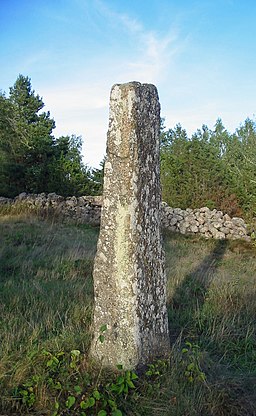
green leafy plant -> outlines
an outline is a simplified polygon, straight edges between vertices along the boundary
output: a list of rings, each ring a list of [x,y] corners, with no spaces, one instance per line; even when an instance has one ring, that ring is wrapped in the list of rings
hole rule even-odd
[[[34,387],[29,385],[27,384],[29,383],[26,383],[24,384],[16,390],[15,395],[17,398],[21,400],[22,404],[29,408],[33,406],[36,400],[36,396],[35,394]]]
[[[14,397],[16,397],[20,401],[22,405],[24,405],[28,408],[32,408],[36,401],[36,393],[38,384],[40,380],[40,376],[34,375],[31,379],[14,389]]]
[[[81,352],[78,350],[72,350],[70,353],[71,360],[70,364],[70,368],[75,370],[78,369],[79,362],[80,360],[80,356]]]
[[[206,378],[205,374],[200,367],[200,347],[196,344],[194,344],[188,341],[185,342],[186,348],[185,346],[182,350],[182,363],[184,370],[184,375],[188,382],[191,383],[198,381],[201,382],[205,382]]]
[[[105,324],[101,326],[99,332],[100,330],[100,335],[99,335],[98,339],[102,344],[105,340],[105,336],[102,334],[106,333],[104,332],[107,331],[107,325]]]
[[[157,377],[163,375],[167,370],[169,366],[169,364],[168,360],[160,360],[160,359],[155,362],[156,363],[151,364],[148,364],[148,368],[146,372],[146,375],[149,377]]]
[[[111,391],[118,394],[119,395],[123,393],[127,395],[130,389],[135,389],[134,381],[138,379],[138,378],[137,374],[133,371],[127,371],[129,370],[123,371],[122,365],[118,365],[117,367],[120,371],[121,373],[117,377],[115,381],[111,385]]]
[[[145,374],[147,378],[146,389],[148,393],[151,393],[157,389],[159,389],[161,385],[161,379],[163,376],[168,370],[170,365],[169,360],[165,359],[159,359],[152,363],[148,364],[147,366],[147,370]]]
[[[80,403],[80,408],[84,410],[89,409],[89,408],[93,411],[99,416],[102,416],[110,414],[113,416],[121,416],[122,412],[119,408],[119,404],[120,400],[127,397],[131,390],[137,389],[136,388],[134,381],[138,379],[137,375],[134,371],[124,370],[121,364],[117,366],[117,371],[112,373],[104,383],[101,381],[92,392],[88,396],[85,392],[82,396],[82,400]]]
[[[93,415],[102,416],[122,416],[122,407],[124,402],[130,397],[138,397],[142,386],[146,385],[153,390],[160,385],[160,379],[169,367],[168,360],[158,360],[154,363],[148,365],[146,373],[139,378],[135,371],[124,369],[122,364],[117,365],[115,369],[110,372],[101,367],[90,373],[86,373],[81,367],[84,358],[80,350],[75,349],[68,352],[61,351],[56,353],[44,349],[38,358],[35,354],[32,358],[38,360],[41,356],[42,362],[42,374],[35,376],[17,390],[17,395],[20,399],[22,404],[28,408],[33,409],[37,399],[36,395],[37,385],[39,381],[44,382],[53,400],[52,416],[76,415],[85,416]],[[101,336],[107,330],[107,326],[103,325],[100,329]]]
[[[68,353],[61,351],[57,353],[53,353],[44,349],[40,354],[43,363],[42,374],[33,377],[27,382],[23,384],[16,389],[15,395],[20,401],[22,405],[32,409],[36,403],[37,398],[36,395],[37,385],[40,380],[45,382],[46,386],[54,400],[52,412],[52,416],[57,416],[71,414],[85,416],[89,414],[100,416],[108,415],[115,416],[123,416],[119,405],[131,394],[139,387],[135,384],[139,376],[133,371],[129,370],[125,370],[121,364],[111,373],[103,374],[101,367],[98,374],[90,375],[81,371],[80,367],[81,363],[81,352],[78,350],[73,350]],[[103,325],[101,332],[105,332],[107,328]]]

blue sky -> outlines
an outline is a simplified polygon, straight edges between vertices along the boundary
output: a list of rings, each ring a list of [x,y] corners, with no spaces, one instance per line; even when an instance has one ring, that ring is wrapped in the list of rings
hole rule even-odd
[[[102,159],[105,151],[108,116],[109,95],[112,84],[132,81],[149,82],[157,86],[166,127],[170,128],[180,123],[190,134],[205,123],[212,129],[219,116],[228,130],[232,132],[248,117],[253,118],[256,112],[256,0],[61,0],[0,0],[1,23],[0,28],[0,89],[7,92],[14,83],[19,73],[30,77],[34,89],[43,98],[46,110],[50,111],[56,122],[55,136],[70,134],[82,135],[84,160],[89,166],[97,166]]]

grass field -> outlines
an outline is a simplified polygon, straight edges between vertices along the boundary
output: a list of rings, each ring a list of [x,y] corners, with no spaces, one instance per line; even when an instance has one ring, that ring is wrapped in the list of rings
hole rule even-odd
[[[93,300],[92,269],[99,229],[84,225],[66,225],[21,215],[1,215],[0,220],[0,389],[1,394],[0,415],[88,415],[97,414],[97,406],[78,411],[70,398],[86,397],[86,389],[97,388],[101,394],[108,391],[113,375],[102,372],[87,357],[91,336],[90,328]],[[127,394],[118,396],[116,401],[123,414],[132,416],[149,415],[205,416],[210,415],[256,415],[256,249],[253,245],[240,241],[216,241],[165,233],[164,238],[168,284],[168,309],[172,350],[170,362],[153,363],[147,375],[141,374]],[[112,408],[112,415],[120,414]],[[110,409],[104,414],[111,414]]]

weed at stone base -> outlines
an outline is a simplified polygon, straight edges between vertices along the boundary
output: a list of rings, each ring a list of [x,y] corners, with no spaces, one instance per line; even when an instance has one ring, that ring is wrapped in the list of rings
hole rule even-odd
[[[160,388],[163,376],[169,371],[169,362],[165,360],[158,360],[154,363],[148,365],[145,374],[139,377],[135,371],[129,370],[124,370],[122,365],[117,365],[116,370],[108,371],[91,367],[89,371],[85,371],[84,364],[86,357],[78,350],[73,350],[68,353],[61,351],[55,354],[47,350],[43,350],[32,358],[41,361],[41,371],[13,389],[13,398],[18,404],[18,410],[22,412],[37,411],[37,401],[40,394],[39,390],[43,388],[47,390],[49,399],[51,400],[52,416],[60,416],[73,415],[86,416],[90,415],[105,416],[109,415],[114,416],[123,416],[122,406],[127,399],[131,400],[135,402],[138,398],[143,390],[149,392]],[[101,375],[99,379],[99,372]]]
[[[206,380],[206,376],[205,374],[200,367],[200,347],[196,344],[186,341],[185,343],[186,347],[182,349],[182,359],[181,364],[183,368],[184,374],[189,383],[195,382],[196,381],[200,381],[205,382]]]

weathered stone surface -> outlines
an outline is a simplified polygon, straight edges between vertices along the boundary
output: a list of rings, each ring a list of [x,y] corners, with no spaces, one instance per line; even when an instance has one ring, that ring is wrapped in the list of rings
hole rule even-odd
[[[201,213],[210,212],[210,209],[207,207],[202,207],[201,209],[200,207],[200,211]]]
[[[199,224],[202,225],[205,223],[205,218],[201,216],[199,216],[198,219]]]
[[[230,233],[230,229],[226,227],[222,226],[220,229],[220,232],[225,233],[223,234],[228,235]]]
[[[199,231],[198,226],[194,225],[191,225],[190,228],[191,232],[196,233]]]
[[[231,221],[231,217],[227,214],[226,213],[223,217],[224,221]]]
[[[171,218],[169,222],[170,226],[175,226],[173,225],[177,224],[178,220],[176,217],[172,217],[174,218]]]
[[[233,217],[232,220],[233,223],[238,226],[245,226],[245,223],[243,219],[238,217]]]
[[[103,201],[101,227],[94,269],[94,282],[95,304],[94,319],[95,337],[91,351],[94,356],[108,366],[114,366],[119,363],[128,368],[150,361],[153,357],[162,356],[169,352],[169,340],[166,304],[166,280],[164,268],[164,258],[161,237],[161,206],[159,156],[160,107],[156,88],[152,85],[133,82],[114,86],[111,91],[109,128],[107,146],[107,159],[105,165]],[[99,330],[103,325],[107,325],[104,343],[98,341]]]
[[[0,205],[12,204],[10,203],[12,203],[12,199],[11,198],[1,197],[0,198]]]

